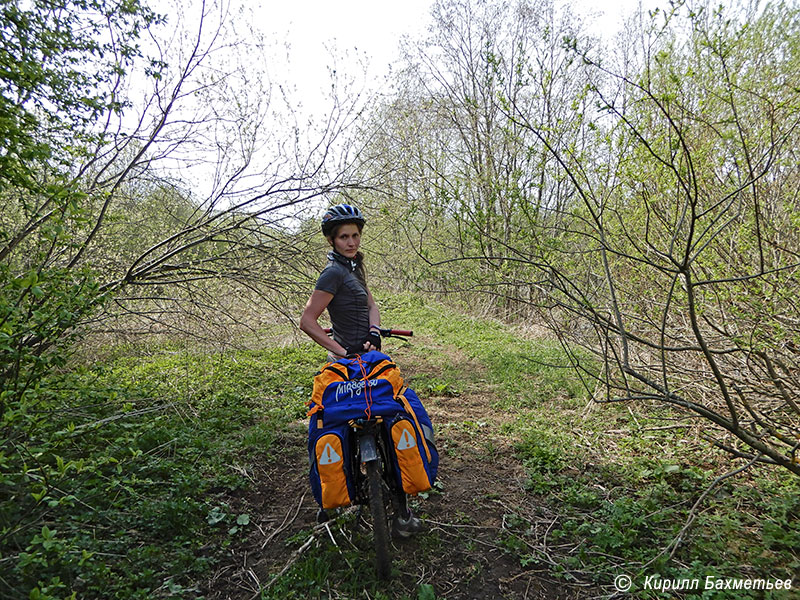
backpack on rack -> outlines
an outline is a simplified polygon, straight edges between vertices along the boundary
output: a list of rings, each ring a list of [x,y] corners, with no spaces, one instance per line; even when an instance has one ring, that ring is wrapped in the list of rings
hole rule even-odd
[[[354,359],[342,359],[326,364],[315,377],[308,413],[310,417],[308,446],[310,465],[310,480],[315,499],[322,508],[333,508],[350,504],[354,496],[351,474],[356,465],[351,465],[351,433],[350,422],[361,418],[382,417],[387,431],[391,447],[388,459],[398,487],[412,495],[431,489],[436,477],[439,458],[435,446],[432,423],[417,395],[405,385],[399,369],[389,356],[374,350]]]
[[[355,419],[394,415],[400,407],[396,398],[403,386],[403,379],[397,366],[388,355],[373,350],[354,359],[341,359],[326,364],[315,377],[308,416],[317,415],[325,426],[340,424]]]

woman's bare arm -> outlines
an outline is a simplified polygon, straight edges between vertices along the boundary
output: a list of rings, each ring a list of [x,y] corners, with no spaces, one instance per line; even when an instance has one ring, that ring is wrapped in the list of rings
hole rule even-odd
[[[319,325],[318,320],[322,313],[327,307],[333,297],[333,294],[319,290],[315,290],[311,295],[305,307],[300,320],[300,329],[306,333],[311,339],[326,349],[339,356],[344,356],[348,353],[341,345],[326,334],[323,328]]]

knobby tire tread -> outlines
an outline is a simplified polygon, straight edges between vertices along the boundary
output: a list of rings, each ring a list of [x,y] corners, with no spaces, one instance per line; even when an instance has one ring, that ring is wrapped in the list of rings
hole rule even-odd
[[[385,580],[389,579],[391,571],[390,536],[383,493],[380,461],[376,460],[366,463],[366,468],[369,490],[369,502],[373,525],[373,533],[376,555],[377,570],[379,578]]]

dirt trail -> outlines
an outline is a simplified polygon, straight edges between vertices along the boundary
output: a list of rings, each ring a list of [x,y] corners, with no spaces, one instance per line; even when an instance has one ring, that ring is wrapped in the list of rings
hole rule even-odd
[[[535,511],[524,491],[525,472],[513,453],[513,440],[502,428],[511,418],[491,409],[493,395],[490,390],[471,390],[456,397],[429,397],[423,398],[437,431],[437,447],[440,453],[439,492],[411,501],[416,513],[424,516],[427,531],[411,539],[394,543],[394,555],[407,557],[396,563],[401,572],[384,591],[390,598],[416,598],[419,583],[432,584],[437,599],[579,599],[577,591],[547,577],[546,565],[534,561],[522,567],[518,552],[530,554],[530,549],[510,547],[514,541],[508,534],[513,515]],[[307,482],[306,423],[296,423],[274,447],[281,452],[281,459],[258,466],[251,475],[258,485],[230,500],[231,507],[249,511],[254,526],[249,535],[231,548],[229,560],[216,571],[207,595],[210,600],[246,600],[258,598],[258,589],[293,561],[308,535],[298,538],[297,534],[314,528],[317,508]],[[321,528],[311,544],[332,544],[327,532]],[[331,597],[345,597],[335,592],[337,582],[330,582]],[[404,374],[413,387],[414,372],[404,369]]]

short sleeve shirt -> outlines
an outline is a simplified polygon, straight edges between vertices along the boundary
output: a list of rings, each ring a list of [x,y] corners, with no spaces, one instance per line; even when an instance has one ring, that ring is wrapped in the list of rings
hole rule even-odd
[[[366,287],[348,267],[335,260],[329,260],[328,264],[319,277],[314,289],[333,294],[333,297],[327,308],[331,320],[334,339],[345,348],[356,346],[364,342],[369,332],[369,317],[368,294]]]

